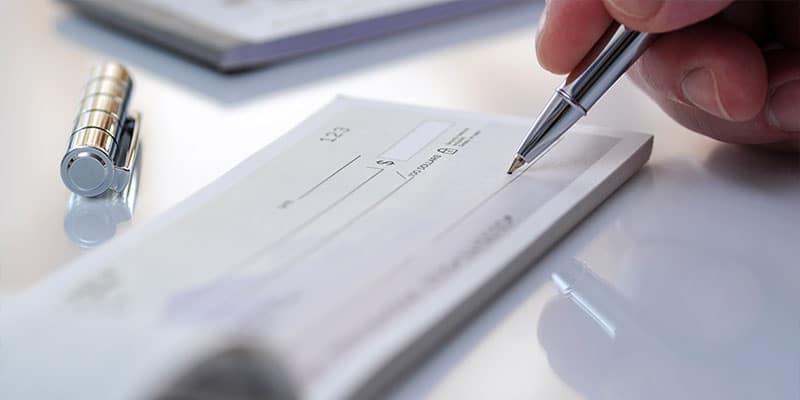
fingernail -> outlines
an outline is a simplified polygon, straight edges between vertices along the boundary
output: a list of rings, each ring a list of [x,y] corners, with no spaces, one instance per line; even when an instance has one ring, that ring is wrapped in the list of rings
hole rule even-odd
[[[664,0],[607,0],[616,10],[625,15],[637,19],[647,19],[656,15],[661,7]]]
[[[793,132],[800,132],[800,80],[794,80],[783,84],[777,88],[769,98],[767,107],[769,123],[776,128],[786,131]]]
[[[717,82],[712,72],[706,68],[698,68],[691,71],[686,75],[681,83],[681,87],[684,97],[691,103],[704,111],[724,119],[730,119],[730,116],[723,106],[719,94]]]

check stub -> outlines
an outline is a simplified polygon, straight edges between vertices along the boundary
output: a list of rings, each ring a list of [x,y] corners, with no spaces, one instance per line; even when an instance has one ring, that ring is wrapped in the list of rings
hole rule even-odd
[[[340,97],[301,124],[279,142],[263,150],[155,222],[132,231],[68,267],[29,293],[26,303],[40,312],[66,307],[71,313],[163,324],[229,328],[254,336],[279,359],[300,398],[328,398],[369,393],[431,348],[483,302],[532,265],[533,261],[647,162],[653,137],[645,134],[576,127],[541,158],[514,175],[506,175],[507,166],[526,131],[528,120],[391,104]]]

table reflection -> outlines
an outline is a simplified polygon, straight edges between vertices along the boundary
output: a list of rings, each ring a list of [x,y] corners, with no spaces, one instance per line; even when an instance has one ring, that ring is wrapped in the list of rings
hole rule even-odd
[[[82,248],[93,248],[105,242],[114,236],[119,225],[132,219],[138,186],[138,172],[134,168],[134,173],[130,183],[125,191],[119,193],[110,190],[97,197],[85,197],[74,194],[70,194],[64,219],[64,230],[70,241]]]
[[[800,268],[785,261],[798,259],[795,238],[771,237],[769,232],[782,231],[784,225],[793,223],[784,210],[770,210],[771,197],[797,196],[796,186],[767,185],[763,178],[755,188],[735,179],[719,182],[719,191],[697,191],[696,186],[710,181],[708,175],[734,170],[723,165],[675,161],[653,166],[648,192],[635,207],[623,211],[615,223],[609,225],[576,256],[575,262],[563,264],[551,273],[551,283],[560,293],[546,305],[539,320],[538,337],[550,365],[560,378],[587,399],[793,399],[800,398],[800,314],[788,304],[800,304]],[[766,207],[761,216],[741,211],[758,203]],[[781,180],[782,168],[773,168],[770,180]],[[702,226],[727,226],[731,229],[710,232]],[[747,157],[735,157],[737,163],[747,162]],[[665,186],[672,192],[670,197],[661,192]],[[798,170],[790,168],[784,171],[791,176]],[[727,158],[714,156],[714,163]]]

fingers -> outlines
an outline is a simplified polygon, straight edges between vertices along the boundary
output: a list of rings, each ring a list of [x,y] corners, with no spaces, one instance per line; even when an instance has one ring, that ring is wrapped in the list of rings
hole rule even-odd
[[[800,46],[800,1],[763,6],[743,3],[731,4],[733,0],[593,0],[571,1],[551,0],[547,4],[536,40],[537,55],[542,66],[551,72],[563,74],[572,71],[604,32],[613,18],[634,29],[651,32],[664,32],[630,71],[631,78],[655,99],[664,110],[684,126],[723,141],[747,144],[763,144],[773,148],[800,149],[800,54],[796,49]],[[759,45],[771,33],[783,44],[782,50],[765,54]],[[769,26],[765,25],[766,20],[772,20]]]
[[[674,77],[662,70],[658,64],[663,61],[658,58],[675,53],[658,50],[647,56],[633,69],[631,77],[640,86],[674,119],[688,128],[722,141],[745,144],[764,144],[773,149],[792,150],[800,149],[800,76],[800,52],[789,50],[783,50],[766,53],[764,61],[768,78],[764,78],[764,96],[752,95],[760,98],[760,104],[756,113],[750,118],[729,119],[698,106],[675,94],[675,87],[679,86]],[[746,98],[732,96],[726,97],[727,91],[736,89],[733,80],[744,86],[740,90],[745,96],[760,85],[754,82],[748,82],[747,78],[733,73],[718,81],[721,101],[728,106],[729,113],[740,116],[746,115],[758,101],[748,102]],[[666,41],[661,43],[660,48],[680,45]],[[732,105],[734,100],[740,102],[738,112]],[[734,59],[733,63],[747,64],[753,61],[741,61]],[[664,84],[673,89],[662,90]],[[669,39],[666,35],[663,39]]]
[[[648,32],[664,32],[676,30],[696,23],[711,17],[724,9],[731,4],[734,0],[705,0],[701,1],[693,0],[603,0],[607,10],[614,19],[632,29]]]
[[[609,26],[613,18],[631,28],[651,32],[661,32],[675,30],[708,18],[719,12],[729,5],[732,0],[583,0],[579,1],[565,0],[549,0],[545,7],[536,40],[537,57],[542,67],[554,73],[565,74],[571,71],[588,52]]]
[[[770,74],[769,87],[769,95],[764,112],[770,125],[781,130],[800,134],[800,51],[792,50],[783,50],[766,53],[766,58]]]
[[[539,27],[539,31],[536,37],[536,45],[537,57],[542,67],[554,73],[561,74],[569,73],[581,60],[605,31],[611,23],[611,18],[600,0],[573,1],[569,0],[553,0],[547,2]]]
[[[722,25],[702,24],[664,35],[658,39],[642,57],[634,69],[644,80],[646,89],[651,96],[664,97],[674,102],[693,106],[719,118],[735,121],[743,121],[751,119],[762,110],[767,94],[767,70],[761,51],[749,37],[742,33]]]

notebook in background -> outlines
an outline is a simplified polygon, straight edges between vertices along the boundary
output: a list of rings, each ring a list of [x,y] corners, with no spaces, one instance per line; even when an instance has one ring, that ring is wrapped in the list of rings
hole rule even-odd
[[[251,68],[302,55],[350,43],[442,21],[448,19],[519,2],[523,0],[199,0],[189,2],[176,2],[168,0],[63,0],[84,14],[207,64],[221,71],[230,72]]]

